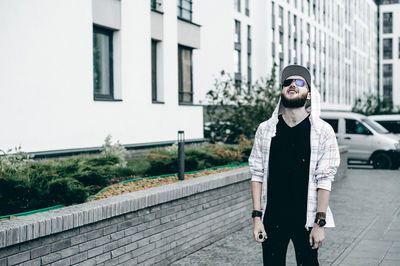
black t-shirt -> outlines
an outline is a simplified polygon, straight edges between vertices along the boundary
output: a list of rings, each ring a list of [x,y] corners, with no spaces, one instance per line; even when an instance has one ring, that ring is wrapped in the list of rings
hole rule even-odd
[[[310,146],[310,126],[309,116],[294,127],[289,127],[280,115],[276,131],[276,136],[272,138],[270,151],[267,199],[266,213],[264,221],[270,225],[298,225],[304,226],[306,222],[307,202],[309,174],[310,158],[311,149]]]

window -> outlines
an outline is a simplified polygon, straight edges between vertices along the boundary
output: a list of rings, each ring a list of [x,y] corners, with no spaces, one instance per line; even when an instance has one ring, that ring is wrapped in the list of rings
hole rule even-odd
[[[392,59],[392,39],[390,38],[386,38],[388,39],[383,39],[383,59]]]
[[[345,119],[346,123],[346,134],[356,134],[367,135],[371,135],[371,132],[360,122],[356,120],[350,119]]]
[[[238,82],[241,80],[241,25],[240,21],[236,20],[235,21],[235,34],[234,53],[235,75],[235,81]]]
[[[241,0],[234,0],[234,7],[237,12],[241,12],[241,5],[240,4]]]
[[[158,11],[162,11],[162,7],[161,9],[162,5],[161,0],[150,0],[151,4],[151,9],[154,10]]]
[[[392,28],[393,26],[392,13],[390,12],[386,13],[383,13],[383,33],[391,33],[393,32]]]
[[[390,132],[392,133],[399,134],[400,132],[400,121],[376,121],[384,127]]]
[[[178,11],[178,17],[185,20],[192,21],[192,0],[178,0],[177,13]]]
[[[398,58],[400,58],[400,36],[398,39]]]
[[[250,16],[250,10],[249,1],[251,0],[245,0],[245,12],[246,16]]]
[[[384,100],[391,102],[392,102],[392,96],[393,78],[393,69],[392,64],[383,64],[383,96]]]
[[[103,28],[97,26],[93,26],[93,71],[94,93],[94,99],[113,99],[113,31]]]
[[[151,43],[151,55],[152,73],[152,101],[156,101],[158,100],[157,95],[157,42],[156,40],[152,40]]]
[[[333,129],[335,133],[338,133],[338,119],[325,119],[323,120],[330,124]]]
[[[179,103],[193,103],[193,97],[192,74],[192,50],[193,49],[178,45],[178,60],[179,78],[178,76],[179,82]]]
[[[247,69],[247,80],[248,84],[247,84],[249,89],[250,89],[252,82],[252,76],[251,59],[252,50],[251,39],[251,27],[249,24],[247,27],[247,64],[248,68]]]

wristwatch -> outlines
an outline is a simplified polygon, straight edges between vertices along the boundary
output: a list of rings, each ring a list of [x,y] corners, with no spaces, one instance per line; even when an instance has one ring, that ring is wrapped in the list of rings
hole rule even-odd
[[[316,219],[315,217],[314,223],[318,224],[321,228],[322,227],[326,225],[326,213],[322,212],[317,212],[316,215]]]
[[[262,212],[261,211],[253,210],[252,214],[252,218],[259,217],[261,218],[262,216]]]
[[[314,223],[318,224],[321,228],[322,227],[326,225],[326,220],[324,219],[319,218],[315,218]]]

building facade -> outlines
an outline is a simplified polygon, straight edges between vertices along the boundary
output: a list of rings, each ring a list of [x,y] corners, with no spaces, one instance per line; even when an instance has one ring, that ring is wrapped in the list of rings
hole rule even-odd
[[[376,93],[378,85],[377,28],[377,7],[375,2],[371,0],[362,1],[340,0],[275,0],[271,1],[247,0],[225,0],[217,1],[204,0],[197,4],[205,7],[200,9],[209,11],[198,13],[198,20],[204,29],[204,34],[202,40],[202,49],[198,52],[201,56],[197,62],[199,66],[198,94],[204,98],[205,92],[214,85],[212,76],[222,70],[232,73],[236,80],[243,80],[253,82],[258,78],[268,76],[274,63],[278,65],[279,69],[289,64],[300,64],[307,67],[313,76],[314,84],[320,91],[324,108],[350,110],[356,98],[362,97],[364,93]]]
[[[125,145],[145,143],[176,141],[178,130],[184,130],[186,140],[202,140],[203,133],[202,107],[193,105],[193,63],[195,50],[200,48],[200,27],[192,18],[192,1],[186,0],[173,1],[77,0],[23,0],[19,1],[8,0],[0,2],[0,55],[0,78],[1,84],[0,111],[3,115],[0,142],[0,149],[4,150],[21,145],[23,150],[28,152],[66,150],[101,146],[108,134]]]
[[[378,68],[378,47],[377,6],[373,0],[190,0],[60,0],[55,2],[50,0],[22,1],[0,0],[0,22],[6,27],[0,27],[0,77],[1,85],[0,110],[4,115],[2,120],[4,127],[0,141],[0,149],[4,150],[21,144],[24,151],[49,151],[99,147],[108,133],[127,146],[142,143],[169,142],[176,140],[177,130],[184,130],[186,140],[201,140],[203,136],[202,104],[207,104],[206,94],[212,87],[221,70],[231,74],[234,79],[251,85],[259,78],[268,76],[275,62],[279,70],[287,64],[300,64],[309,68],[313,78],[313,85],[320,91],[324,109],[350,110],[355,99],[366,93],[376,93],[378,89],[378,69],[381,75],[381,93],[388,96],[388,85],[383,85],[382,81],[388,82],[389,65],[393,61],[392,74],[397,69],[393,59],[388,59]],[[392,38],[393,47],[397,46],[398,28],[391,33],[382,33],[385,38]],[[396,14],[392,14],[393,24],[397,25]],[[393,48],[393,56],[397,55],[397,48]],[[398,95],[392,90],[393,99]]]
[[[400,0],[385,0],[380,2],[379,9],[379,63],[380,72],[379,70],[379,90],[381,98],[382,99],[393,104],[393,106],[398,107],[400,106],[400,76],[395,74],[400,72]]]

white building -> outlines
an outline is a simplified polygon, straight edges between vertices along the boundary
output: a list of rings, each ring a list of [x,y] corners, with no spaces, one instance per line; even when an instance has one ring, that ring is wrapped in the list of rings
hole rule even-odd
[[[309,68],[314,81],[314,85],[318,87],[321,93],[324,109],[341,109],[350,110],[356,98],[361,96],[365,93],[376,93],[377,89],[377,6],[373,0],[360,1],[342,0],[276,0],[272,1],[250,0],[221,0],[217,1],[203,0],[197,3],[200,9],[197,20],[202,26],[201,49],[197,52],[199,57],[194,64],[198,70],[194,78],[196,82],[198,99],[203,99],[205,94],[212,86],[214,81],[212,77],[222,70],[235,74],[236,79],[250,80],[254,81],[260,77],[268,76],[274,62],[281,68],[289,64],[300,64]]]
[[[308,67],[312,73],[314,85],[320,90],[325,109],[350,109],[355,99],[366,93],[375,93],[378,87],[377,28],[377,6],[373,0],[203,0],[5,0],[0,2],[0,77],[1,85],[0,110],[3,115],[0,148],[4,150],[19,145],[26,151],[66,151],[100,146],[108,133],[127,146],[156,143],[170,143],[176,140],[178,130],[185,130],[185,139],[196,141],[203,139],[202,103],[206,103],[205,94],[214,86],[214,79],[222,69],[233,75],[235,79],[251,83],[259,78],[268,76],[275,61],[279,67],[295,63]]]
[[[62,151],[101,146],[108,134],[128,146],[140,143],[171,142],[177,140],[177,130],[184,130],[186,140],[198,140],[203,138],[202,106],[192,105],[192,81],[192,50],[200,47],[200,26],[191,22],[191,0],[144,1],[114,0],[2,0],[0,4],[0,72],[0,112],[2,116],[0,146],[2,150],[21,145],[24,151]]]
[[[400,106],[400,76],[397,74],[400,73],[400,0],[382,0],[379,9],[379,35],[380,45],[379,49],[380,51],[379,78],[380,82],[379,87],[380,95],[383,99],[393,103],[394,106]]]

